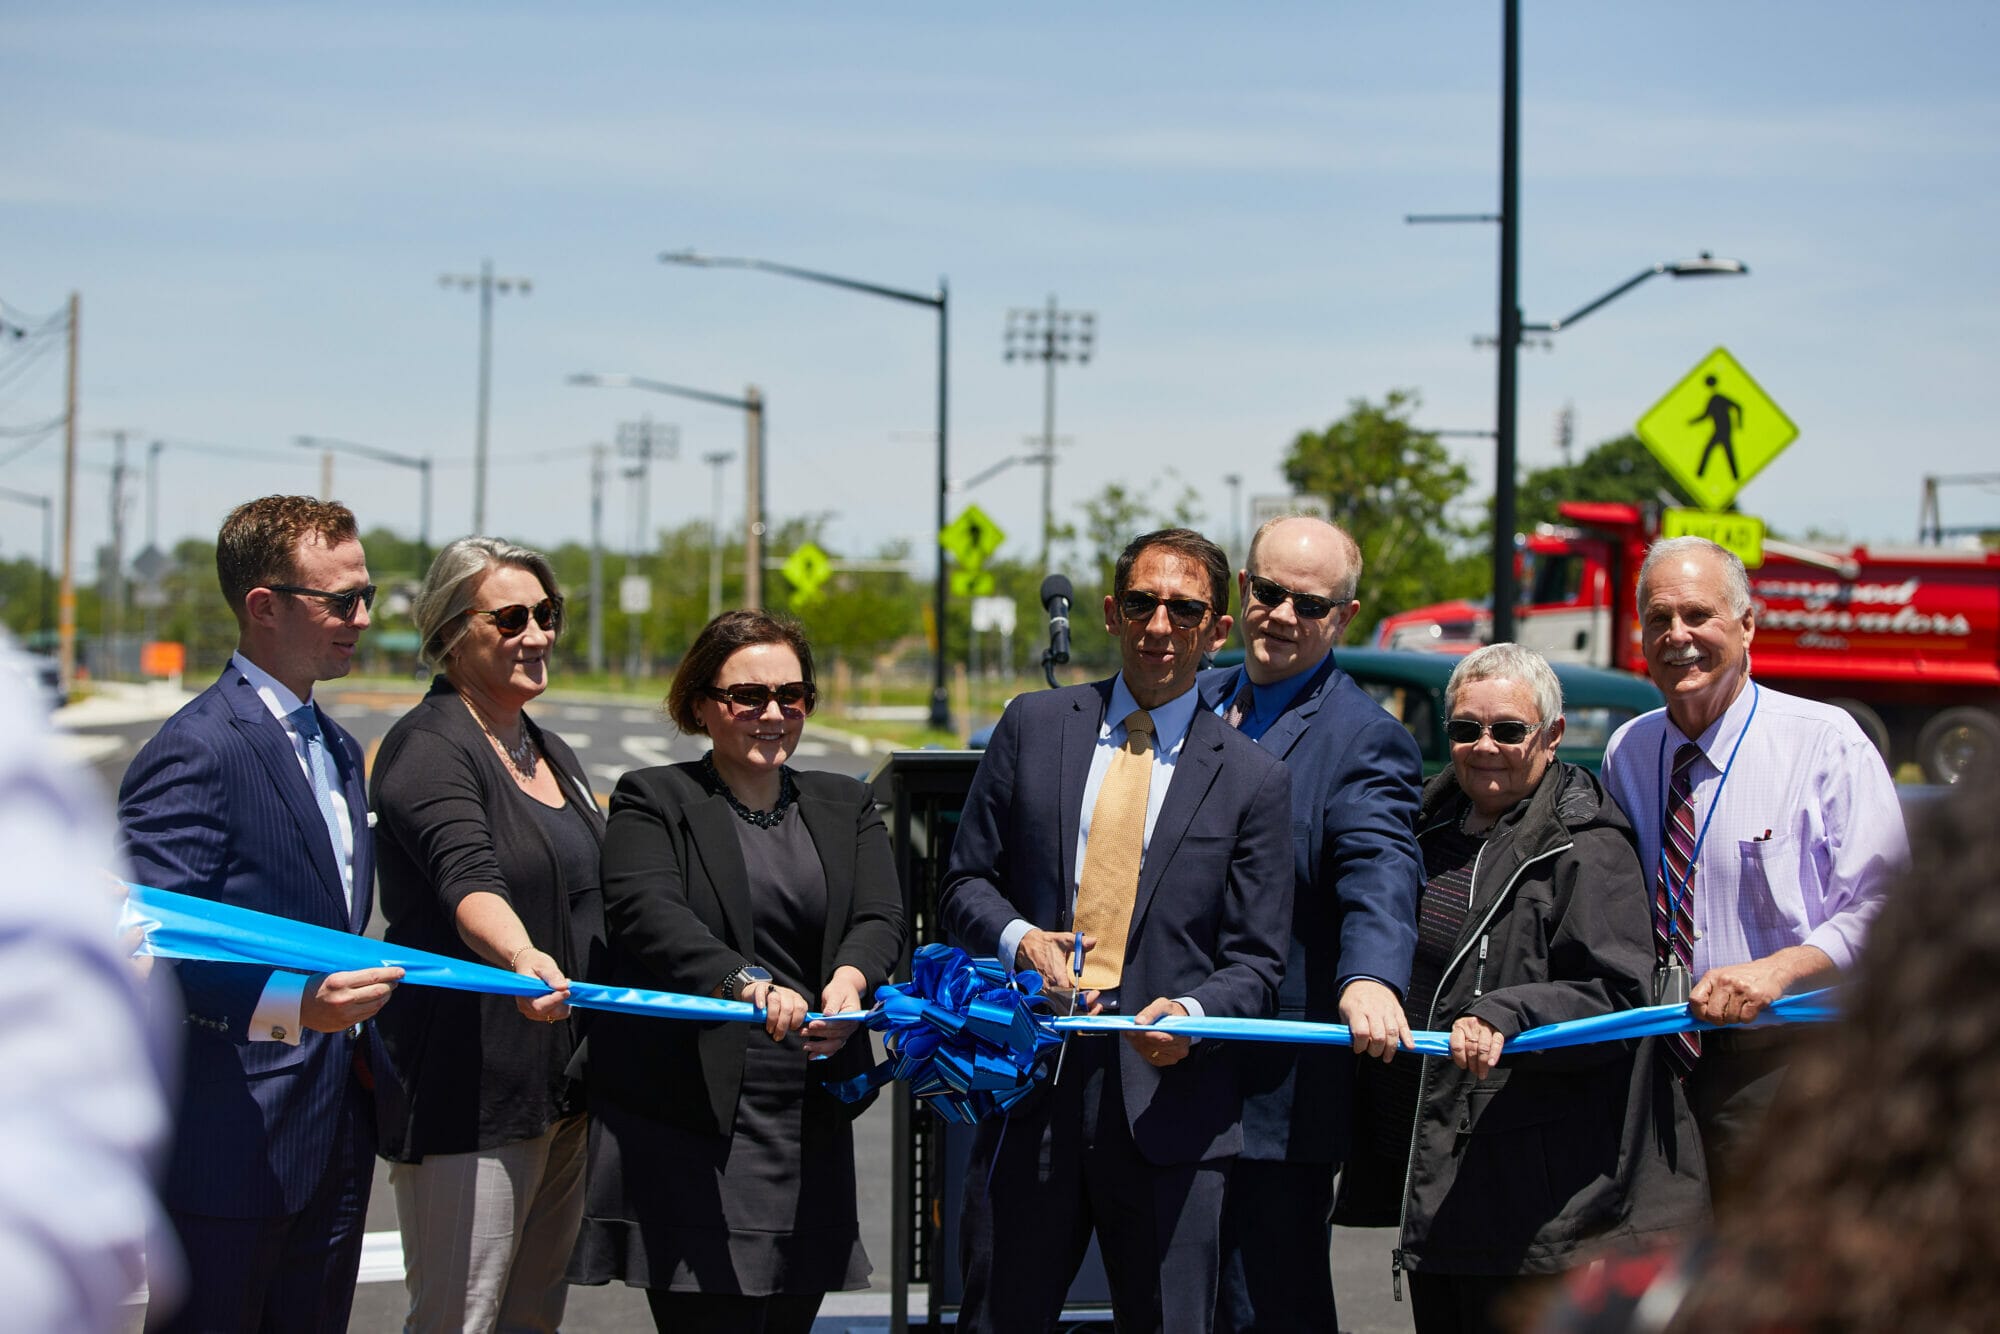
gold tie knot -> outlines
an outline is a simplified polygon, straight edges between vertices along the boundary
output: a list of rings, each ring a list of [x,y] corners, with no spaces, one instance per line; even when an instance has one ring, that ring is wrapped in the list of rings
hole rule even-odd
[[[1153,721],[1149,712],[1143,709],[1136,709],[1125,718],[1124,723],[1127,732],[1126,747],[1131,750],[1144,750],[1150,745],[1154,732]]]

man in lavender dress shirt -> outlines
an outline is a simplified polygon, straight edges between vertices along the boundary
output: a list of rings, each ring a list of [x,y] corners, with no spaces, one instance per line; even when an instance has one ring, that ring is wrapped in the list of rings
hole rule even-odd
[[[1908,862],[1908,841],[1894,786],[1879,754],[1851,718],[1839,708],[1761,687],[1751,679],[1750,648],[1756,626],[1746,570],[1736,555],[1705,539],[1685,537],[1654,543],[1640,571],[1638,601],[1648,673],[1666,697],[1666,707],[1627,723],[1611,740],[1604,761],[1605,783],[1638,832],[1642,862],[1654,886],[1670,874],[1661,844],[1676,751],[1693,742],[1691,825],[1699,839],[1688,884],[1692,915],[1691,1012],[1713,1024],[1744,1025],[1782,994],[1825,984],[1852,963],[1890,880]],[[1788,1041],[1783,1027],[1708,1032],[1686,1082],[1714,1179],[1728,1171],[1728,1159],[1781,1083]]]

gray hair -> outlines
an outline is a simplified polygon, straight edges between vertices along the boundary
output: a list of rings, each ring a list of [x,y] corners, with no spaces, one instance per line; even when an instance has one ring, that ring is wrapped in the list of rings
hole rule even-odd
[[[1256,529],[1245,557],[1246,568],[1254,565],[1257,549],[1269,531],[1279,524],[1295,519],[1312,519],[1325,525],[1332,533],[1341,552],[1346,573],[1344,579],[1329,592],[1331,600],[1344,604],[1356,600],[1363,567],[1363,556],[1354,538],[1341,526],[1316,514],[1288,513],[1269,518]]]
[[[1706,538],[1689,535],[1655,541],[1649,548],[1640,568],[1637,584],[1639,604],[1643,615],[1647,586],[1657,566],[1698,554],[1712,556],[1722,568],[1723,592],[1732,615],[1740,618],[1750,612],[1752,605],[1749,579],[1743,562],[1734,552]]]
[[[421,658],[431,668],[441,670],[471,627],[465,615],[472,607],[474,593],[481,577],[495,566],[512,566],[534,574],[546,595],[560,608],[563,600],[550,561],[538,551],[491,537],[469,536],[452,541],[438,553],[414,599],[411,612],[422,642]]]
[[[1454,713],[1460,689],[1477,681],[1505,679],[1525,684],[1532,694],[1539,716],[1535,721],[1546,724],[1562,717],[1563,700],[1560,682],[1548,662],[1540,653],[1513,642],[1502,642],[1483,647],[1467,655],[1452,673],[1445,690],[1447,713]]]

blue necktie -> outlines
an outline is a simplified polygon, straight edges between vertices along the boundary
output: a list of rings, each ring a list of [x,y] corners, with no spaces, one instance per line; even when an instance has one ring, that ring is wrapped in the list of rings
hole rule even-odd
[[[343,825],[332,799],[337,780],[314,706],[308,703],[291,714],[291,719],[306,745],[307,768],[311,778],[316,801],[325,823],[336,862],[340,868],[342,883],[351,910],[350,870],[343,846]]]

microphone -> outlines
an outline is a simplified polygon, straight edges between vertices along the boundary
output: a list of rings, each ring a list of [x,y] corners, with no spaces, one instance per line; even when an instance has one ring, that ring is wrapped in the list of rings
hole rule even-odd
[[[1047,576],[1040,587],[1040,599],[1049,618],[1050,644],[1043,657],[1043,666],[1051,687],[1055,686],[1054,665],[1068,662],[1070,657],[1070,629],[1069,614],[1073,597],[1073,588],[1070,580],[1059,572]]]
[[[1049,657],[1054,663],[1067,663],[1070,655],[1070,632],[1069,613],[1073,596],[1073,589],[1070,579],[1059,573],[1047,575],[1040,588],[1041,601],[1049,617],[1050,646]]]

